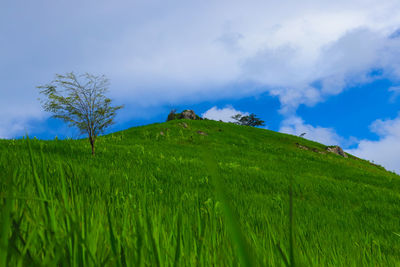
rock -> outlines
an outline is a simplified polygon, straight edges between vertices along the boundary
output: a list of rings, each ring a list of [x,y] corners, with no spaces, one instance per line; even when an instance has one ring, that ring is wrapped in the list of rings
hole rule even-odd
[[[185,119],[196,120],[197,118],[197,117],[194,111],[192,110],[186,110],[182,112],[181,115],[182,117],[180,118]]]
[[[162,131],[161,130],[160,135],[164,136],[164,132]]]
[[[203,120],[203,118],[202,118],[195,114],[196,113],[192,110],[185,110],[181,113],[176,113],[175,109],[174,111],[173,109],[168,116],[167,119],[167,121],[174,120],[184,119],[197,120]]]
[[[340,146],[335,146],[331,147],[328,147],[327,150],[329,152],[334,153],[343,157],[348,158],[348,156],[343,150]]]
[[[202,131],[197,131],[198,134],[206,136],[207,134],[208,136],[208,134]]]
[[[309,148],[298,143],[296,143],[296,146],[301,149],[305,150],[309,150]]]
[[[301,149],[304,150],[313,151],[311,152],[322,154],[326,154],[326,152],[325,151],[321,151],[316,148],[312,148],[302,145],[298,143],[296,143],[296,146]],[[347,158],[347,155],[346,156]]]
[[[184,128],[188,128],[188,127],[187,123],[184,122],[179,124]]]

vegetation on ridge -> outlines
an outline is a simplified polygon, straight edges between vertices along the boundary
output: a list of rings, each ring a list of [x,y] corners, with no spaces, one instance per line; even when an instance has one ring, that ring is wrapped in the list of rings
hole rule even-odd
[[[400,226],[398,218],[400,211],[400,177],[355,157],[344,158],[331,153],[314,153],[327,149],[323,145],[297,137],[256,128],[212,121],[173,120],[166,123],[137,127],[98,138],[99,145],[96,158],[86,153],[89,146],[86,140],[0,140],[0,266],[36,265],[49,266],[231,266],[239,265],[276,266],[294,265],[303,266],[397,266],[400,261]],[[289,188],[292,182],[292,216],[289,216],[290,201]],[[298,149],[297,143],[311,150]],[[199,130],[209,135],[200,135]]]
[[[264,121],[256,117],[256,115],[252,113],[253,114],[247,115],[237,114],[234,116],[231,117],[236,121],[235,124],[249,126],[254,126],[252,127],[261,126],[265,126],[265,125]]]

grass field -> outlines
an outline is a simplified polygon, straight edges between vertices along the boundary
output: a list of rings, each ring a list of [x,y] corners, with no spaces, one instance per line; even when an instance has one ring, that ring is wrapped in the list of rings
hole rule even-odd
[[[0,140],[0,266],[274,266],[400,266],[400,177],[366,161],[351,157],[347,159],[331,153],[322,154],[326,146],[297,137],[255,128],[212,121],[172,121],[165,123],[133,128],[102,137],[98,140],[96,157],[91,157],[89,141],[83,140]],[[309,147],[316,151],[299,149],[296,143]],[[184,129],[182,122],[188,123],[188,127]],[[208,135],[201,135],[196,132],[202,131]]]

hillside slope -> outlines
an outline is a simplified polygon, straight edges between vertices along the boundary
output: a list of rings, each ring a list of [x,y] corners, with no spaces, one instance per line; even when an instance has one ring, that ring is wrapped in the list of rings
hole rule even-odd
[[[11,264],[63,265],[154,266],[191,265],[210,266],[232,266],[239,262],[243,265],[271,265],[284,266],[286,261],[311,266],[394,266],[400,264],[400,177],[366,161],[354,157],[344,158],[326,151],[325,146],[302,138],[261,129],[213,121],[198,121],[179,120],[133,128],[101,137],[97,144],[97,156],[91,157],[89,143],[85,140],[0,140],[0,243],[0,260]],[[289,184],[293,185],[293,224],[289,223]],[[292,225],[294,241],[289,242]],[[298,144],[311,149],[307,150],[300,149]],[[293,256],[290,248],[293,244]]]

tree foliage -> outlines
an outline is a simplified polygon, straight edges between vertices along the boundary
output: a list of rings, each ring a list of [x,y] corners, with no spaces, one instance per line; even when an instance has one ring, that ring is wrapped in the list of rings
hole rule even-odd
[[[56,74],[55,78],[50,84],[39,86],[40,92],[44,97],[40,99],[44,110],[48,112],[53,113],[52,117],[60,119],[67,123],[69,126],[73,126],[78,128],[82,134],[87,134],[92,150],[92,154],[95,155],[95,143],[99,134],[103,133],[105,129],[114,123],[114,119],[117,111],[124,106],[112,106],[111,99],[105,96],[108,90],[109,82],[105,75],[97,76],[86,73],[86,74],[76,76],[73,72],[64,75]]]
[[[172,109],[169,114],[167,118],[167,122],[168,121],[176,119],[176,109]]]
[[[235,120],[236,120],[235,124],[249,126],[254,126],[252,127],[259,126],[265,126],[264,121],[256,117],[256,115],[252,113],[253,114],[247,115],[249,116],[244,116],[240,114],[236,114],[236,115],[231,117]]]

